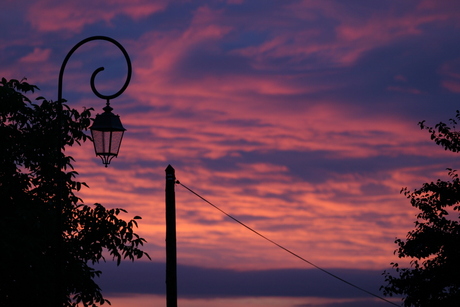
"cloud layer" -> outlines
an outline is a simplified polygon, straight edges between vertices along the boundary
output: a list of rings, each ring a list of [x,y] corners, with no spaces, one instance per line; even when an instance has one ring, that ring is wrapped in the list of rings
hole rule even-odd
[[[156,262],[164,260],[164,169],[171,164],[181,182],[244,223],[321,267],[338,268],[351,276],[363,277],[361,270],[383,271],[394,259],[394,237],[403,237],[413,226],[416,212],[399,192],[402,187],[417,188],[423,183],[448,178],[444,168],[458,166],[458,155],[442,150],[430,141],[428,133],[419,129],[416,123],[425,119],[430,126],[453,117],[458,106],[460,87],[459,8],[455,1],[420,0],[402,4],[398,1],[373,2],[363,1],[192,1],[81,1],[76,4],[53,0],[39,0],[30,4],[26,1],[7,1],[0,15],[0,24],[4,30],[0,36],[0,65],[3,78],[24,78],[41,88],[40,95],[56,100],[59,68],[67,52],[82,39],[94,35],[108,35],[124,45],[133,62],[133,78],[126,92],[111,103],[127,129],[118,158],[107,168],[103,168],[89,143],[66,151],[76,158],[76,169],[91,188],[82,191],[80,196],[88,203],[98,202],[108,207],[125,207],[131,216],[142,215],[139,231],[148,241],[146,248]],[[259,271],[254,278],[306,269],[304,264],[238,225],[182,187],[176,186],[177,210],[178,258],[180,264],[240,282],[247,277],[238,271]],[[124,82],[126,67],[120,51],[106,42],[91,42],[79,49],[69,61],[64,76],[64,96],[72,108],[94,107],[98,113],[105,104],[91,93],[89,79],[94,69],[104,66],[95,83],[102,93],[115,93]],[[324,293],[314,286],[306,296],[337,297],[341,291]],[[252,290],[238,295],[259,295],[257,289],[241,287]],[[315,274],[319,285],[324,280]]]

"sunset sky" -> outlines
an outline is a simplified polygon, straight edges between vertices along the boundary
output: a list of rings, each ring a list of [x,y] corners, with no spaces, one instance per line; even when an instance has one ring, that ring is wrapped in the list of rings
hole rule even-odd
[[[435,145],[417,123],[424,120],[431,126],[454,117],[460,106],[460,3],[456,0],[373,1],[365,0],[334,1],[268,0],[131,0],[70,1],[54,0],[3,0],[0,13],[0,77],[26,80],[42,89],[28,96],[56,100],[59,68],[73,45],[90,36],[106,35],[120,42],[130,55],[134,75],[125,93],[110,102],[127,130],[118,156],[106,169],[94,154],[91,142],[67,150],[74,158],[79,180],[91,186],[79,194],[86,203],[127,209],[126,220],[140,214],[138,233],[149,241],[145,246],[153,261],[123,262],[119,268],[113,263],[102,264],[101,287],[114,307],[165,305],[165,208],[164,199],[165,167],[173,165],[178,180],[242,222],[309,261],[377,295],[384,281],[381,273],[396,261],[394,240],[413,229],[416,212],[400,191],[403,186],[412,190],[438,178],[447,179],[446,168],[459,168],[458,156]],[[184,307],[274,306],[299,307],[390,306],[310,266],[244,228],[179,185],[176,189],[179,306]],[[92,72],[102,65],[106,69],[96,77],[96,88],[107,96],[120,90],[126,75],[126,64],[121,52],[108,42],[91,42],[79,48],[70,59],[64,73],[63,96],[72,108],[92,107],[100,114],[106,102],[93,95],[89,82]]]

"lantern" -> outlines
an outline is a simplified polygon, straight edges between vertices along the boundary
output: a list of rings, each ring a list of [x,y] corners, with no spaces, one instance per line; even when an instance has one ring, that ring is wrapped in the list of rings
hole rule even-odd
[[[103,163],[106,168],[113,158],[117,157],[125,129],[122,125],[119,116],[112,113],[113,108],[110,107],[109,102],[107,102],[107,106],[102,109],[106,112],[101,114],[97,114],[92,126],[90,128],[93,140],[95,152],[97,156],[101,157]]]

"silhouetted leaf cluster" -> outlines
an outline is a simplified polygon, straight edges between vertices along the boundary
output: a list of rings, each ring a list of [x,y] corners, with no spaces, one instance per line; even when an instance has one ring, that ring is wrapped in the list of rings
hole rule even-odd
[[[399,258],[406,258],[410,259],[411,268],[401,268],[398,263],[391,263],[395,272],[384,271],[386,286],[381,287],[386,295],[403,295],[404,306],[458,306],[460,301],[460,194],[460,181],[457,172],[452,169],[448,169],[448,174],[450,181],[437,180],[436,182],[426,183],[420,188],[413,191],[404,188],[400,191],[410,200],[412,206],[420,210],[415,221],[415,229],[407,233],[406,240],[398,239],[394,240],[398,247],[395,251]],[[456,120],[451,119],[451,127],[441,122],[434,127],[426,127],[424,121],[419,124],[421,128],[429,131],[433,140],[447,150],[458,152],[460,148],[459,134],[455,130]],[[459,110],[455,118],[460,119]]]
[[[457,123],[460,119],[460,111],[457,109],[455,118],[449,120],[450,126],[448,124],[441,122],[437,124],[433,127],[426,126],[424,121],[419,122],[420,129],[425,129],[429,131],[431,135],[431,139],[435,141],[435,143],[442,146],[445,150],[449,150],[453,152],[460,152],[460,133],[455,130]]]
[[[73,158],[64,154],[65,148],[91,139],[85,133],[91,123],[90,116],[91,109],[86,109],[81,113],[70,108],[62,102],[53,102],[40,97],[33,104],[24,94],[39,88],[26,82],[2,78],[0,85],[0,244],[1,251],[0,272],[0,306],[98,306],[108,302],[103,296],[99,287],[93,279],[102,273],[89,266],[105,259],[103,255],[108,254],[119,264],[122,259],[134,260],[149,255],[140,249],[145,240],[134,232],[138,215],[128,222],[117,217],[124,209],[107,209],[100,205],[88,206],[74,193],[87,183],[75,181],[77,174],[72,165]]]

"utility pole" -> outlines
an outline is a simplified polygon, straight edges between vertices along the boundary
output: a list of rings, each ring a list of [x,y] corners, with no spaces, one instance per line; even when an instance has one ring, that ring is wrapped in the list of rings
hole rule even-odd
[[[176,225],[175,202],[175,183],[176,181],[174,168],[169,164],[165,171],[166,175],[165,204],[166,202],[166,307],[177,307],[177,262],[176,239]]]

